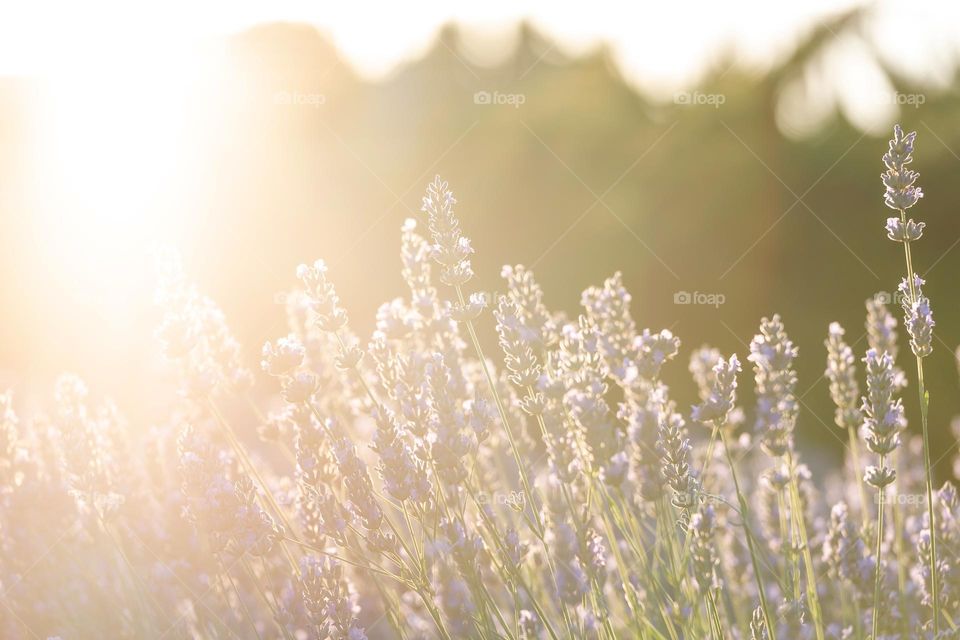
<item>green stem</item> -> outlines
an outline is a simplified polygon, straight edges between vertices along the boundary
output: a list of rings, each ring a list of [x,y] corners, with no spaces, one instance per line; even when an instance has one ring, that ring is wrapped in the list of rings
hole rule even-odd
[[[907,611],[907,563],[902,561],[905,557],[903,534],[903,521],[899,503],[896,497],[895,484],[890,486],[894,492],[891,506],[894,531],[894,554],[898,558],[897,567],[898,591],[901,611]],[[901,616],[901,624],[903,637],[909,637],[909,622],[907,616]],[[891,465],[895,471],[899,472],[897,462],[898,458],[896,450],[891,456]]]
[[[471,340],[488,384],[490,388],[512,452],[526,496],[531,505],[534,521],[539,538],[543,536],[543,527],[534,498],[523,462],[510,425],[506,410],[484,356],[472,320],[466,322]],[[454,289],[462,306],[466,303],[461,288],[458,284]]]
[[[283,635],[288,640],[292,640],[289,635],[285,627],[279,623],[279,613],[274,603],[270,601],[258,578],[247,560],[245,555],[241,555],[240,559],[243,567],[250,581],[254,586],[256,591],[270,612],[271,616]]]
[[[868,508],[869,502],[863,477],[863,468],[860,461],[859,444],[859,440],[856,429],[853,425],[848,425],[848,434],[852,465],[860,496],[861,504],[860,508],[863,524],[863,531],[869,530],[869,515]]]
[[[800,596],[799,572],[795,570],[795,562],[793,534],[792,527],[788,527],[786,502],[783,490],[777,490],[778,515],[780,531],[781,550],[785,552],[785,558],[782,573],[783,590],[785,594],[792,587],[794,600],[799,602]]]
[[[705,452],[705,456],[699,477],[701,478],[704,483],[706,482],[707,474],[714,455],[714,451],[717,438],[718,429],[715,426],[711,431],[711,435]]]
[[[822,612],[816,585],[816,578],[802,506],[792,452],[788,451],[787,458],[793,517],[799,535],[806,575],[806,588],[816,633],[818,640],[824,640],[825,636]]]
[[[718,640],[724,640],[725,636],[717,605],[712,591],[708,591],[707,600],[709,611],[714,625]]]
[[[749,512],[746,498],[742,492],[731,453],[728,444],[726,435],[723,430],[723,426],[717,425],[726,458],[729,465],[737,496],[743,521],[746,539],[757,586],[760,604],[768,634],[771,640],[776,640],[774,621],[770,613],[755,547],[755,543],[749,522]]]
[[[269,487],[252,462],[249,456],[230,425],[219,411],[213,400],[209,398],[208,406],[231,446],[239,457],[241,464],[260,487],[262,491],[262,499],[265,499],[283,525],[292,533],[296,533],[296,530],[286,516],[284,512],[277,503]],[[279,545],[290,565],[294,575],[299,575],[299,565],[282,539]]]
[[[696,597],[689,582],[684,579],[686,573],[684,569],[686,558],[680,556],[680,551],[677,547],[675,537],[677,527],[674,515],[674,508],[665,495],[656,504],[659,513],[662,506],[662,516],[666,549],[674,576],[674,582],[679,593],[687,598],[689,602],[695,603]],[[701,628],[705,625],[700,608],[693,605],[693,610],[697,611],[697,620]],[[691,536],[687,533],[684,540],[684,548]],[[710,624],[709,618],[706,627]]]
[[[936,528],[936,519],[933,498],[933,475],[930,452],[930,446],[928,428],[928,414],[929,396],[925,388],[922,359],[917,355],[916,360],[917,364],[918,390],[921,414],[927,501],[930,531],[931,549],[929,561],[929,569],[931,576],[931,592],[933,608],[933,618],[934,636],[938,635],[940,628],[940,611],[939,580],[937,571]],[[904,242],[904,252],[907,271],[908,285],[911,305],[917,301],[917,296],[910,243]],[[906,225],[906,214],[904,209],[899,210],[901,222]]]
[[[882,545],[884,529],[884,488],[880,486],[878,496],[877,536],[875,556],[876,564],[873,607],[872,618],[872,638],[878,638],[879,616],[879,603],[882,578]],[[880,467],[883,468],[884,456],[880,455]]]
[[[246,620],[253,630],[258,640],[263,640],[248,606],[244,600],[231,575],[224,571],[217,574],[221,584],[221,589],[226,600],[226,590],[223,584],[224,574],[232,587],[242,611]]]
[[[859,640],[863,640],[863,628],[862,613],[860,605],[857,601],[857,597],[856,593],[853,597],[853,605],[855,620],[855,624],[856,636]]]
[[[714,452],[718,434],[718,427],[714,426],[711,430],[711,435],[706,448],[705,456],[699,476],[701,480],[700,492],[706,491],[706,485],[707,475],[709,468],[714,456]],[[688,555],[691,539],[688,535],[684,541],[681,557],[686,559]]]

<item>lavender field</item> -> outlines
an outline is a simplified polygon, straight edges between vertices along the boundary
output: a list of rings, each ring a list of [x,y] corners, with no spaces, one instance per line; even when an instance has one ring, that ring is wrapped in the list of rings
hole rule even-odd
[[[923,251],[924,223],[909,216],[924,203],[912,161],[916,136],[897,127],[883,157],[886,219],[865,220],[880,242],[898,243],[905,259],[895,302],[864,294],[867,344],[855,351],[836,322],[806,352],[822,359],[839,433],[847,440],[845,466],[815,480],[794,444],[800,404],[789,318],[770,314],[741,354],[688,348],[670,330],[640,328],[633,317],[635,303],[618,273],[584,291],[576,318],[551,311],[532,270],[517,264],[502,267],[503,294],[474,292],[469,229],[461,225],[452,188],[438,176],[427,186],[420,217],[402,223],[396,261],[407,290],[378,309],[373,335],[358,335],[336,291],[336,274],[320,259],[291,273],[286,334],[263,346],[259,371],[247,369],[224,313],[192,283],[174,255],[160,256],[156,300],[163,317],[155,335],[180,383],[146,438],[132,440],[120,409],[70,374],[57,379],[50,406],[21,418],[15,394],[2,395],[2,620],[4,638],[613,638],[958,638],[960,501],[954,483],[934,484],[928,407],[923,364],[932,350],[935,321],[911,257]],[[686,366],[702,402],[690,408],[674,402],[660,372]],[[283,402],[271,411],[244,395],[257,376],[271,377]],[[494,316],[499,349],[484,354],[475,323],[484,313]],[[238,424],[258,423],[258,442],[241,439]],[[904,404],[919,403],[921,424],[906,424]],[[753,386],[756,402],[739,403],[738,386]],[[221,407],[240,398],[242,409],[229,418]]]

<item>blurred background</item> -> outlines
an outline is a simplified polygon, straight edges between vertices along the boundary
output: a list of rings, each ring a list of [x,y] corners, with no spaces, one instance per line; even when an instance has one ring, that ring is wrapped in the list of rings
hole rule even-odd
[[[200,288],[220,303],[254,367],[263,341],[285,333],[282,293],[293,285],[295,265],[324,257],[358,333],[369,336],[377,305],[403,292],[398,263],[399,230],[405,218],[416,217],[425,184],[438,172],[454,187],[465,232],[474,241],[477,290],[498,291],[501,265],[522,263],[534,268],[551,307],[575,315],[581,290],[620,270],[633,296],[633,313],[641,327],[669,328],[684,340],[681,359],[666,376],[681,407],[696,401],[686,368],[690,351],[705,343],[744,355],[762,316],[780,312],[800,352],[801,446],[829,462],[842,451],[823,374],[827,325],[840,320],[858,356],[865,348],[864,299],[894,290],[904,269],[901,248],[885,239],[880,162],[894,121],[919,132],[915,164],[926,196],[912,213],[929,227],[914,256],[937,317],[937,349],[928,361],[934,452],[953,446],[949,423],[960,407],[954,349],[960,341],[958,294],[960,226],[960,8],[955,2],[869,3],[817,0],[794,7],[766,2],[591,3],[589,9],[547,2],[415,3],[170,3],[150,8],[101,0],[65,8],[44,1],[0,9],[0,387],[13,387],[21,404],[45,401],[57,372],[72,371],[84,377],[96,394],[113,396],[134,425],[147,428],[171,383],[152,334],[161,312],[152,305],[154,249],[175,246]],[[915,390],[904,395],[911,423],[918,423]],[[495,338],[489,313],[481,326],[488,344]],[[741,384],[746,405],[751,403],[749,372]],[[274,393],[272,383],[259,379],[258,394]]]

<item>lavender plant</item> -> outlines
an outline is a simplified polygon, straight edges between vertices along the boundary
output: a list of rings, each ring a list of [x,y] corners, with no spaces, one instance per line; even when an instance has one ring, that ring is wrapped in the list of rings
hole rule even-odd
[[[918,391],[921,416],[927,501],[927,515],[931,532],[929,560],[933,611],[933,629],[935,636],[940,630],[940,609],[938,591],[935,514],[933,492],[933,471],[929,448],[928,420],[929,396],[925,387],[922,360],[932,352],[932,333],[934,325],[930,303],[921,290],[924,281],[915,271],[912,260],[912,244],[922,237],[925,223],[907,219],[906,210],[914,206],[923,196],[922,190],[914,184],[920,175],[911,169],[916,132],[905,134],[899,124],[894,127],[894,136],[889,143],[889,150],[882,158],[887,171],[881,176],[885,187],[884,202],[890,208],[898,211],[899,217],[888,218],[886,222],[887,238],[903,245],[906,269],[906,276],[899,285],[904,313],[904,322],[910,337],[911,348],[916,358]]]

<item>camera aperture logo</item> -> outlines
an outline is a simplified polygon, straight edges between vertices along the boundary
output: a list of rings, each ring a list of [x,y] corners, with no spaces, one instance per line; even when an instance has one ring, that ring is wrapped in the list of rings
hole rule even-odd
[[[684,291],[679,291],[674,293],[673,299],[675,304],[682,305],[702,305],[711,306],[718,308],[725,303],[726,299],[724,294],[720,293],[709,293],[696,291],[692,292]]]
[[[491,92],[483,90],[475,93],[473,97],[474,103],[478,105],[505,106],[511,106],[517,109],[526,102],[525,94],[519,93],[502,93],[498,91]]]

